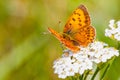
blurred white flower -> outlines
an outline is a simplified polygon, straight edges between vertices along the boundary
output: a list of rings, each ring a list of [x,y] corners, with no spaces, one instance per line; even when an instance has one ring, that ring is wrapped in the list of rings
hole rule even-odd
[[[109,21],[109,26],[111,29],[115,29],[114,28],[115,19],[114,21],[113,19]]]
[[[120,33],[116,34],[114,36],[115,40],[116,38],[119,42],[120,40]]]
[[[54,62],[54,66],[53,67],[55,71],[53,72],[57,74],[58,74],[59,78],[66,78],[68,76],[74,76],[76,73],[81,75],[82,73],[83,75],[86,70],[92,70],[93,68],[93,63],[94,63],[98,64],[102,62],[103,63],[107,61],[107,60],[112,58],[114,56],[119,56],[119,54],[118,50],[117,50],[112,47],[107,47],[109,46],[105,43],[97,41],[96,41],[92,43],[87,47],[83,48],[82,46],[80,49],[81,50],[76,53],[73,53],[73,52],[69,50],[65,50],[64,53],[61,58],[60,58]],[[66,54],[67,52],[67,56]]]
[[[115,20],[110,20],[109,24],[109,28],[107,29],[105,29],[105,36],[115,39],[118,41],[120,41],[120,21],[115,22]]]

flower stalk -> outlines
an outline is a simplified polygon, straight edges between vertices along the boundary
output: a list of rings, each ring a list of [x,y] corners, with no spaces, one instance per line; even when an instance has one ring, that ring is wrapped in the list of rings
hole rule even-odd
[[[94,80],[96,76],[100,69],[98,68],[100,67],[97,67],[91,79],[92,80]]]
[[[110,63],[109,65],[108,63],[100,79],[100,80],[104,80],[103,79],[107,72],[110,67]]]

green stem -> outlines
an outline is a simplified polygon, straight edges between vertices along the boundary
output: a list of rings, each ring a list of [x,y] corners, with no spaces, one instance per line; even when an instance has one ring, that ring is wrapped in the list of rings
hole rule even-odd
[[[98,66],[97,68],[91,79],[92,80],[94,80],[95,77],[99,71],[100,70]]]
[[[117,48],[119,51],[120,53],[120,42],[118,42],[118,47]]]
[[[83,80],[87,80],[86,79],[89,73],[89,71],[87,71],[85,75]]]
[[[100,79],[101,80],[104,78],[107,72],[114,61],[115,59],[115,57],[114,57],[108,62],[107,66],[104,71]]]
[[[79,75],[79,80],[83,80],[83,75],[81,75],[80,77]]]
[[[110,66],[110,64],[108,64],[101,78],[99,79],[102,80],[103,79],[108,70]]]
[[[76,79],[72,76],[68,79],[70,80],[74,80]]]

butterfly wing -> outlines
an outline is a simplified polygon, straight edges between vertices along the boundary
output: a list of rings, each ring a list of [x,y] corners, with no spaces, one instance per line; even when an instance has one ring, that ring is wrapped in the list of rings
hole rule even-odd
[[[68,48],[71,50],[75,52],[79,50],[81,49],[77,46],[74,46],[74,41],[73,41],[68,37],[66,37],[60,34],[51,28],[48,28],[48,29],[50,32],[52,34],[63,44]]]
[[[80,43],[78,45],[86,46],[91,42],[94,40],[95,32],[94,28],[91,26],[90,25],[90,18],[88,13],[87,10],[84,5],[80,5],[73,13],[69,19],[68,20],[64,28],[64,32],[63,30],[64,33],[69,35],[78,43]]]

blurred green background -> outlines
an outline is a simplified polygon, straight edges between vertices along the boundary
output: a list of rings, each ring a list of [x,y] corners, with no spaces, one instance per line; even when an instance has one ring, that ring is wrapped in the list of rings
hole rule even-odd
[[[53,61],[60,57],[62,53],[62,49],[61,49],[59,41],[55,38],[49,34],[47,28],[51,27],[60,32],[62,32],[64,26],[67,20],[72,13],[80,4],[84,4],[88,9],[91,19],[92,24],[96,29],[96,39],[108,43],[109,45],[117,48],[117,42],[105,37],[104,34],[104,30],[107,26],[108,28],[109,20],[112,19],[119,20],[120,18],[120,0],[0,0],[0,80],[60,80],[56,74],[54,74],[54,71],[52,67],[53,65]],[[107,74],[105,78],[105,80],[120,80],[120,57],[116,58],[113,64]]]

